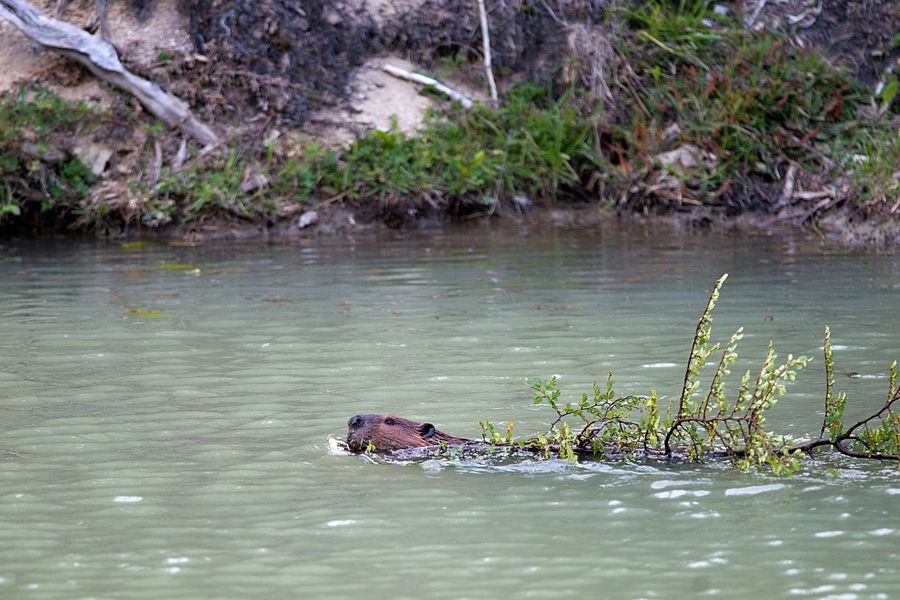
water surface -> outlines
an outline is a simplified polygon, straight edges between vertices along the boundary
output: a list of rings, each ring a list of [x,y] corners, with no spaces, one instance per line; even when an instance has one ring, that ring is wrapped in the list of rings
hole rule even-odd
[[[6,243],[0,257],[0,598],[524,598],[683,598],[705,595],[728,597],[893,598],[900,592],[900,474],[894,466],[825,459],[790,480],[736,471],[722,464],[431,461],[389,465],[329,453],[326,439],[356,413],[387,412],[432,422],[453,434],[478,437],[478,421],[515,419],[522,434],[547,425],[547,414],[532,406],[522,378],[558,374],[569,399],[614,368],[620,392],[677,394],[691,336],[713,280],[729,272],[713,331],[723,338],[744,324],[743,367],[757,365],[770,338],[781,352],[819,356],[823,324],[832,326],[839,388],[848,391],[851,417],[884,400],[887,364],[900,356],[900,258],[827,250],[785,234],[768,237],[608,225],[589,232],[520,232],[484,229],[277,244],[123,248],[116,244]],[[818,431],[823,376],[817,359],[769,418],[772,428],[801,435]]]

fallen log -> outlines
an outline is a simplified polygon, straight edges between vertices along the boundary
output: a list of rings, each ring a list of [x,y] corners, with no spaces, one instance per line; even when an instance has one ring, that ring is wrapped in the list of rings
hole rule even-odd
[[[98,78],[121,88],[135,96],[149,112],[171,127],[177,127],[205,146],[215,146],[221,144],[221,139],[212,129],[194,116],[186,103],[162,90],[159,86],[128,71],[121,63],[114,47],[105,40],[91,35],[85,31],[67,22],[47,16],[24,0],[0,0],[0,17],[5,18],[31,39],[42,46],[60,53],[82,64]]]

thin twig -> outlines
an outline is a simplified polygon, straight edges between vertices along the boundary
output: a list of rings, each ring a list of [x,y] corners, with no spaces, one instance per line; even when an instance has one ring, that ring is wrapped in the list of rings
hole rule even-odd
[[[799,24],[800,27],[805,29],[811,27],[816,21],[821,14],[823,9],[823,2],[820,0],[816,7],[807,10],[797,15],[787,15],[787,20],[791,25],[795,25]],[[812,15],[812,21],[807,19]]]
[[[834,389],[834,369],[833,356],[831,350],[830,328],[826,326],[824,335],[823,346],[826,385],[825,392],[825,397],[824,416],[820,432],[820,438],[825,438],[826,429],[828,428],[828,417],[832,409]]]
[[[545,9],[551,17],[557,24],[565,26],[565,23],[559,18],[548,4],[543,0],[541,0],[541,4]]]
[[[824,198],[835,198],[835,190],[822,190],[820,191],[802,191],[794,192],[793,199],[798,200],[816,200]]]
[[[109,0],[96,0],[96,12],[102,39],[109,43],[112,43],[112,36],[108,16],[108,8]]]
[[[474,105],[472,99],[462,93],[447,86],[434,78],[404,70],[389,64],[386,64],[381,67],[385,72],[398,78],[429,86],[452,99],[458,101],[466,109],[471,109]]]
[[[760,0],[756,8],[753,13],[746,22],[746,26],[748,29],[752,27],[758,16],[765,6],[768,0]]]
[[[841,437],[845,439],[850,437],[856,429],[881,416],[885,411],[889,411],[894,403],[900,401],[900,389],[898,389],[892,397],[888,398],[879,411],[859,421],[846,430],[846,431]]]
[[[163,161],[163,157],[161,144],[158,138],[153,138],[154,156],[154,162],[153,160],[150,176],[150,185],[151,187],[156,185],[160,178]]]
[[[173,172],[180,171],[184,164],[187,157],[187,142],[186,138],[182,138],[177,152],[171,166]]]

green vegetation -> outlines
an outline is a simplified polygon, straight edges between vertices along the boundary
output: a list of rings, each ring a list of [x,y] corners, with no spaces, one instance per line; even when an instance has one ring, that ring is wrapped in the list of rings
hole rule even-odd
[[[504,106],[496,111],[480,105],[469,112],[456,108],[442,114],[430,112],[423,127],[416,136],[406,136],[395,127],[386,132],[376,130],[341,153],[313,153],[312,160],[285,170],[282,179],[297,189],[329,196],[341,193],[352,200],[385,199],[393,196],[426,193],[448,198],[476,197],[484,199],[489,204],[500,195],[523,194],[553,200],[562,186],[578,184],[585,171],[595,165],[593,152],[588,142],[591,132],[588,122],[580,118],[570,93],[554,100],[548,89],[528,84],[513,89]]]
[[[33,218],[36,213],[52,218],[71,209],[81,200],[87,197],[95,178],[88,168],[65,147],[64,141],[87,127],[90,119],[85,118],[94,113],[85,103],[68,103],[44,88],[0,94],[0,222],[13,217]]]
[[[237,152],[231,152],[224,158],[216,162],[212,169],[194,164],[184,171],[161,180],[152,192],[151,197],[167,199],[167,203],[157,203],[163,220],[176,216],[171,212],[176,206],[180,208],[179,221],[190,222],[202,216],[219,215],[230,215],[248,219],[259,214],[265,215],[271,212],[265,201],[262,189],[244,192],[241,187],[247,165],[243,162]]]
[[[455,106],[442,113],[431,111],[418,135],[408,136],[394,126],[388,131],[375,130],[343,150],[325,149],[315,142],[301,141],[298,154],[281,159],[270,145],[258,157],[249,152],[231,152],[227,156],[165,176],[153,189],[144,189],[148,206],[155,206],[155,219],[186,222],[216,214],[244,218],[276,218],[292,204],[313,205],[319,200],[338,199],[361,205],[375,204],[381,212],[404,197],[446,208],[453,202],[470,201],[478,210],[490,210],[499,198],[521,195],[553,202],[561,190],[577,191],[583,178],[598,167],[590,143],[591,123],[581,118],[572,93],[555,99],[547,87],[524,85],[513,89],[504,106],[496,111],[480,105],[469,112]],[[249,173],[261,174],[268,183],[242,192]]]
[[[896,137],[896,125],[889,122],[897,107],[876,114],[869,109],[869,93],[846,74],[829,64],[819,53],[798,48],[779,35],[742,30],[739,25],[725,22],[709,10],[711,2],[684,3],[648,2],[642,10],[628,11],[629,37],[618,48],[634,73],[621,81],[627,92],[618,99],[628,116],[610,130],[614,148],[621,149],[616,159],[621,175],[637,182],[632,202],[672,199],[673,188],[691,202],[736,204],[753,189],[769,189],[768,204],[779,198],[786,168],[793,163],[809,174],[808,184],[822,188],[841,176],[844,169],[855,170],[858,163],[849,162],[850,157],[872,151],[870,141]],[[676,173],[678,184],[660,187],[654,177],[654,162],[659,153],[688,143],[706,152],[710,159]],[[857,201],[864,204],[891,185],[882,180],[858,190]],[[891,157],[879,155],[870,156],[868,170],[884,172]]]
[[[138,309],[132,309],[127,311],[127,314],[131,316],[138,317],[153,319],[163,318],[169,315],[164,311],[160,310],[143,308]]]
[[[576,461],[580,456],[601,457],[605,455],[663,457],[680,457],[696,461],[714,457],[727,457],[738,469],[767,468],[777,475],[790,475],[800,469],[799,458],[818,448],[830,448],[847,456],[900,461],[900,414],[893,411],[900,402],[896,360],[891,366],[886,400],[879,410],[847,427],[842,423],[847,394],[834,394],[834,365],[831,348],[830,331],[826,328],[824,347],[826,381],[825,412],[819,438],[802,442],[766,431],[766,414],[787,391],[786,383],[794,380],[798,371],[807,365],[810,358],[789,356],[780,365],[771,342],[758,374],[754,378],[749,370],[741,377],[737,391],[729,394],[725,388],[730,369],[737,359],[736,347],[743,335],[742,327],[735,332],[723,349],[718,342],[712,343],[712,313],[726,275],[716,282],[693,339],[682,390],[664,411],[660,411],[655,390],[647,396],[616,396],[611,372],[604,387],[594,384],[591,392],[582,394],[578,402],[562,402],[557,377],[529,381],[535,404],[547,405],[557,415],[548,430],[528,439],[515,441],[510,426],[505,437],[498,434],[490,422],[481,423],[485,441],[498,445],[526,448],[546,457],[555,456]],[[701,372],[711,357],[720,351],[720,356],[705,393],[701,391]]]
[[[858,154],[852,154],[849,158],[851,175],[855,188],[859,191],[861,204],[865,210],[876,213],[897,213],[900,202],[900,133],[896,130],[885,129],[880,131],[866,132],[858,138]]]

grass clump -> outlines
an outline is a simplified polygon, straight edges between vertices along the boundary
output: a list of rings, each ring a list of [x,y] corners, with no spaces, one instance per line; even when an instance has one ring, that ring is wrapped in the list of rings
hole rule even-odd
[[[388,131],[374,130],[344,149],[328,149],[315,142],[303,141],[286,157],[271,144],[259,153],[237,151],[164,177],[147,194],[147,206],[169,207],[159,218],[190,223],[214,215],[274,219],[320,201],[341,200],[387,218],[398,203],[419,204],[445,211],[455,207],[461,212],[491,211],[499,200],[517,195],[552,202],[562,193],[580,193],[584,177],[600,166],[590,142],[593,132],[590,122],[583,118],[572,93],[555,99],[547,86],[525,85],[513,89],[503,107],[496,110],[481,105],[469,111],[454,106],[444,112],[430,111],[422,128],[411,136],[398,129],[395,122]],[[264,185],[252,185],[252,179],[262,177]]]
[[[889,214],[898,214],[900,207],[900,135],[897,130],[889,130],[867,132],[859,138],[859,153],[849,156],[850,170],[855,188],[859,190],[861,207],[867,211],[874,212],[885,211]]]
[[[70,150],[71,138],[88,128],[86,117],[96,112],[82,102],[68,102],[45,88],[22,88],[17,93],[9,92],[0,95],[0,226],[13,217],[35,220],[54,220],[58,214],[73,211],[81,200],[88,196],[96,177]]]
[[[813,52],[792,45],[786,37],[777,34],[748,31],[713,14],[711,2],[680,3],[650,2],[626,15],[631,30],[618,47],[631,71],[621,82],[628,92],[620,97],[624,116],[609,133],[613,146],[625,149],[612,159],[624,177],[640,182],[633,201],[654,200],[652,175],[660,153],[689,143],[713,158],[677,172],[672,184],[654,199],[670,199],[673,186],[690,201],[744,208],[767,208],[777,200],[786,167],[794,163],[811,173],[826,174],[842,161],[841,153],[861,153],[865,137],[883,135],[891,129],[885,119],[866,118],[869,93],[849,76]],[[761,190],[769,192],[761,206],[748,205],[747,195]]]
[[[82,101],[74,102],[65,100],[46,88],[20,88],[17,93],[7,92],[0,95],[0,142],[7,143],[23,135],[26,130],[39,135],[48,135],[62,129],[81,125],[84,118],[95,111]]]
[[[329,196],[341,195],[356,201],[374,200],[383,201],[392,197],[425,194],[442,201],[476,198],[491,204],[502,196],[519,194],[552,201],[564,189],[575,189],[586,171],[597,164],[589,142],[592,132],[590,123],[582,118],[571,94],[554,99],[547,87],[524,85],[512,90],[504,106],[496,110],[481,105],[468,112],[456,107],[445,113],[430,112],[423,127],[414,135],[406,135],[393,126],[387,131],[374,130],[342,152],[314,152],[302,169],[295,166],[282,172],[282,182],[308,194]]]
[[[232,151],[209,167],[195,164],[174,176],[163,178],[153,191],[155,196],[166,198],[169,202],[156,204],[161,207],[169,207],[180,206],[179,220],[183,222],[191,222],[199,218],[214,215],[235,217],[249,219],[270,212],[264,200],[264,186],[260,185],[251,190],[247,182],[249,164],[238,151]],[[161,218],[170,218],[174,215],[168,210]]]

